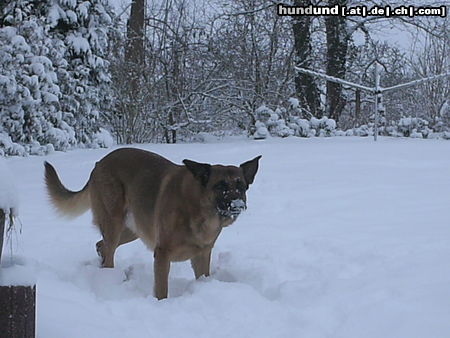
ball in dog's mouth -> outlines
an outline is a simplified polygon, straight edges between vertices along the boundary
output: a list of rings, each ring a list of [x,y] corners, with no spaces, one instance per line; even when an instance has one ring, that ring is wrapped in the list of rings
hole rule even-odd
[[[225,217],[232,218],[234,219],[238,217],[242,211],[246,210],[246,202],[241,199],[235,199],[237,200],[232,200],[229,205],[226,209],[217,209],[220,216]]]

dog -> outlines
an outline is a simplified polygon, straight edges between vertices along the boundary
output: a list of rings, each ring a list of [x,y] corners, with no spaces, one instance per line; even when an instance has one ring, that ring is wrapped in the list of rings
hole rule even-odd
[[[258,170],[260,155],[238,166],[212,165],[185,159],[182,166],[154,153],[134,148],[121,148],[113,151],[97,162],[86,185],[78,192],[68,190],[61,182],[54,167],[45,161],[45,183],[51,202],[61,214],[75,218],[91,208],[94,224],[99,228],[103,239],[96,243],[96,249],[102,261],[102,267],[114,268],[114,254],[117,247],[140,238],[154,254],[154,296],[160,300],[168,297],[168,278],[171,262],[190,260],[196,279],[210,274],[211,251],[222,229],[232,224],[246,207],[246,192],[253,181]]]

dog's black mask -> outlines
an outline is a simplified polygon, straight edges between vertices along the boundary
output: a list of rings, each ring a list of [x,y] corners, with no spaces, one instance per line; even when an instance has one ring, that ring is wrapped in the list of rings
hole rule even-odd
[[[245,193],[248,186],[239,178],[228,180],[221,180],[214,185],[213,188],[215,193],[216,199],[217,210],[220,216],[230,218],[237,218],[241,212],[246,209],[246,197]]]
[[[233,166],[214,165],[214,166],[204,163],[200,163],[190,160],[185,159],[183,162],[187,168],[201,185],[206,189],[212,189],[215,197],[216,210],[221,217],[236,219],[242,211],[246,209],[246,191],[253,182],[258,168],[258,163],[261,156],[257,157],[240,165],[239,167]]]

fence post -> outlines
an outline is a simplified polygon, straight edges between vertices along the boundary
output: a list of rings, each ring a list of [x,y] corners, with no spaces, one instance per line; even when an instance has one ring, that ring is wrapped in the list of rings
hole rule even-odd
[[[1,261],[3,245],[4,231],[6,219],[5,213],[1,208],[0,211],[0,263]]]
[[[379,113],[379,106],[380,86],[380,71],[378,62],[375,62],[375,70],[374,68],[375,76],[375,85],[374,100],[375,104],[374,111],[375,116],[374,117],[374,141],[377,141],[378,133]]]
[[[36,286],[17,286],[0,286],[0,338],[35,338],[35,304]]]
[[[0,286],[0,338],[35,338],[35,315],[36,293],[36,286],[24,286],[8,285],[6,286]],[[0,209],[0,263],[1,260],[6,219],[7,216],[4,210]],[[0,266],[0,275],[2,271]]]

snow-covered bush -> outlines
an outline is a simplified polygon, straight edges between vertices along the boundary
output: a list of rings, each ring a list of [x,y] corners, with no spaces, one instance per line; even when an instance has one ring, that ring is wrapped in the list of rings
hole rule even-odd
[[[275,111],[265,105],[261,105],[255,112],[257,119],[254,136],[255,139],[263,139],[270,135],[274,137],[285,137],[289,136],[308,137],[351,136],[355,136],[366,137],[374,135],[374,123],[372,122],[345,131],[337,129],[336,121],[325,116],[319,119],[312,116],[310,120],[301,118],[301,114],[298,101],[294,98],[288,99],[288,109],[278,108]],[[397,121],[391,121],[388,125],[386,122],[381,124],[378,129],[379,135],[398,137],[425,138],[435,138],[450,139],[450,132],[441,126],[435,129],[436,123],[430,129],[430,123],[425,119],[414,117],[404,117]],[[295,116],[291,115],[295,110]],[[442,125],[446,124],[441,121]]]
[[[292,129],[287,125],[285,120],[279,116],[279,112],[275,112],[272,117],[275,120],[274,123],[269,130],[271,130],[271,133],[276,136],[282,137],[286,137],[294,135],[295,131]]]
[[[329,118],[325,116],[319,119],[312,117],[310,121],[311,123],[311,129],[312,129],[316,130],[316,136],[333,136],[333,134],[336,128],[336,124],[335,120]]]
[[[333,136],[336,132],[336,122],[332,119],[325,117],[319,119],[312,117],[311,120],[303,119],[298,116],[291,116],[287,122],[283,117],[290,112],[283,108],[278,108],[274,111],[265,105],[262,105],[254,112],[257,119],[255,126],[256,132],[254,133],[254,137],[259,139],[267,137],[267,133],[275,137],[280,137],[297,136],[302,137],[327,136]],[[298,108],[298,101],[292,97],[289,101],[291,111]]]
[[[362,125],[356,128],[353,128],[353,135],[356,136],[364,137],[371,136],[374,134],[373,129],[373,124],[368,124],[370,125]]]
[[[256,120],[261,122],[265,124],[270,119],[272,114],[274,114],[273,110],[269,108],[265,105],[264,104],[262,105],[256,109],[255,114]]]
[[[305,137],[310,137],[315,135],[315,131],[311,131],[311,124],[309,120],[298,118],[300,117],[296,117],[292,118],[291,128],[294,129],[295,133],[294,135],[296,136]]]
[[[25,149],[22,145],[15,143],[11,140],[11,137],[7,134],[3,132],[0,132],[0,156],[10,155],[25,156],[27,153]]]
[[[304,137],[325,136],[331,136],[335,135],[336,131],[336,122],[332,119],[326,118],[328,117],[323,117],[320,119],[313,117],[309,120],[308,120],[295,117],[291,119],[296,126],[294,127],[296,136]]]
[[[255,126],[255,132],[252,136],[256,139],[264,139],[269,135],[281,137],[285,137],[289,136],[294,135],[295,131],[293,130],[287,125],[285,120],[281,117],[282,111],[278,109],[274,111],[266,106],[262,105],[255,111],[255,115],[257,119]]]
[[[254,139],[264,139],[268,137],[269,136],[269,132],[266,127],[264,123],[260,121],[257,121],[255,124],[256,131],[255,132],[253,135]]]
[[[440,134],[441,139],[442,138],[446,140],[450,140],[450,132],[446,131]]]
[[[417,138],[427,137],[430,132],[430,130],[428,127],[429,122],[421,118],[414,117],[402,117],[398,122],[397,126],[397,130],[401,136],[409,137],[409,136]]]
[[[288,112],[290,116],[301,117],[302,115],[302,111],[300,105],[300,101],[296,98],[292,97],[288,99]]]
[[[95,148],[99,147],[104,148],[109,148],[113,146],[114,146],[115,142],[110,132],[103,128],[100,128],[98,132],[93,135],[93,143],[91,146]]]

